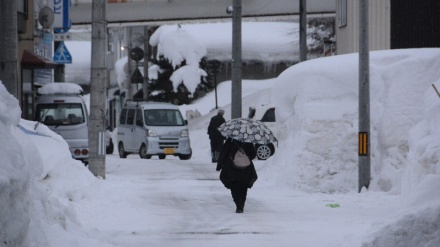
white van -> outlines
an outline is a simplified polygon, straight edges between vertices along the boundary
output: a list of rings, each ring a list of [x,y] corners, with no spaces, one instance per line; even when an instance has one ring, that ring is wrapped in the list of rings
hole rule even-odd
[[[178,156],[182,160],[187,160],[191,158],[192,154],[188,129],[179,109],[177,106],[168,103],[152,102],[127,102],[121,110],[117,132],[118,140],[118,150],[120,158],[126,158],[128,154],[139,154],[141,158],[150,159],[153,155],[157,155],[160,159],[164,159],[168,155]]]
[[[88,163],[89,154],[88,135],[88,130],[89,116],[86,105],[82,97],[82,89],[78,84],[61,82],[59,83],[49,83],[42,86],[38,91],[39,96],[36,103],[35,120],[44,124],[64,138],[68,144],[73,158],[80,160],[86,164]]]

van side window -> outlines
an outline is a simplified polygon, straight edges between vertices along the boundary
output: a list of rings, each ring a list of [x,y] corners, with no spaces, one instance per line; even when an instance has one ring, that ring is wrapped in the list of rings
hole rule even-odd
[[[128,110],[127,119],[127,125],[133,125],[134,123],[135,113],[135,109],[130,109]]]
[[[136,112],[136,125],[141,127],[143,126],[143,122],[142,113],[141,109],[137,109]]]
[[[269,109],[268,109],[264,115],[261,120],[263,122],[275,122],[275,108],[271,108]]]
[[[126,122],[127,109],[125,108],[123,109],[122,109],[119,120],[119,124],[125,124]]]

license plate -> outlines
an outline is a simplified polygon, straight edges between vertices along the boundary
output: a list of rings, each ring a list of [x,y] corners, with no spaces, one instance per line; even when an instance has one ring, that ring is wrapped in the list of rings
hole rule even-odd
[[[174,154],[174,148],[164,148],[164,154]]]

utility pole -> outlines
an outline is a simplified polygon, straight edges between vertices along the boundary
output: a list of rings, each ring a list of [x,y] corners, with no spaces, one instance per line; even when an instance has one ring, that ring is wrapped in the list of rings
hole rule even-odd
[[[232,95],[231,104],[231,118],[240,118],[242,115],[242,52],[242,42],[241,37],[242,33],[241,28],[241,15],[242,9],[241,4],[241,0],[233,0],[233,8],[232,12],[233,18],[232,28],[233,26],[232,41],[232,78],[231,97]]]
[[[148,101],[148,93],[149,73],[148,75],[149,59],[150,54],[149,45],[149,30],[148,26],[145,26],[144,29],[144,73],[143,92],[143,99],[144,101]]]
[[[7,90],[7,91],[18,99],[19,99],[18,82],[17,56],[18,50],[17,18],[17,1],[0,1],[0,32],[1,36],[0,41],[0,80]]]
[[[127,34],[127,59],[128,73],[127,84],[125,85],[126,87],[127,92],[126,95],[126,101],[129,100],[133,100],[134,90],[132,83],[132,80],[131,80],[134,69],[133,68],[133,62],[130,56],[132,48],[132,40],[131,42],[132,36],[132,28],[133,27],[129,26],[127,28],[126,26]]]
[[[106,97],[107,75],[106,56],[107,34],[106,9],[106,0],[93,0],[92,9],[92,57],[91,76],[90,99],[90,114],[89,137],[89,169],[94,175],[105,179],[105,160],[106,148],[105,141],[106,123],[105,119],[106,115]]]
[[[359,183],[359,191],[360,193],[363,187],[369,188],[370,178],[370,145],[369,141],[370,133],[370,108],[369,75],[369,56],[368,11],[368,0],[360,0],[359,19],[359,74],[359,146],[358,155]]]
[[[306,61],[307,59],[307,53],[308,49],[307,44],[307,15],[306,4],[306,0],[300,0],[299,6],[300,16],[300,22],[299,20],[300,26],[300,43],[299,41],[300,49],[300,62]]]

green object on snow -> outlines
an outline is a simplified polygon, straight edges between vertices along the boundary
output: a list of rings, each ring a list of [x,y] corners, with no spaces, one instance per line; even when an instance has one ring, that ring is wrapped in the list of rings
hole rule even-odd
[[[333,204],[326,204],[327,207],[335,208],[339,208],[341,206],[339,204],[335,203]]]

